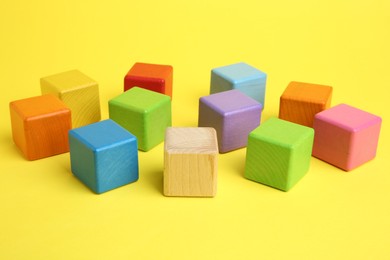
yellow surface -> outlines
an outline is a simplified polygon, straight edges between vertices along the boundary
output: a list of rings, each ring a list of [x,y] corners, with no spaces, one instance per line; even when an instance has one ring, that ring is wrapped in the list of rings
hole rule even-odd
[[[0,5],[0,84],[1,88],[0,155],[0,259],[390,259],[390,184],[389,135],[390,1],[383,0],[361,1],[256,1],[74,1],[21,1],[1,0]],[[268,74],[266,104],[262,120],[278,114],[279,97],[289,82],[293,80],[334,86],[332,104],[344,102],[381,116],[383,122],[377,158],[364,166],[347,173],[313,158],[310,171],[292,190],[286,193],[243,179],[245,148],[219,156],[218,192],[216,198],[170,198],[162,196],[163,143],[146,153],[140,152],[140,178],[138,182],[101,195],[94,194],[70,174],[69,153],[29,163],[23,158],[12,142],[8,105],[9,101],[40,95],[39,78],[71,69],[78,69],[99,82],[103,119],[108,117],[107,101],[122,92],[124,75],[135,62],[169,64],[174,67],[173,126],[194,126],[197,122],[198,97],[208,94],[210,69],[241,61],[247,62]]]

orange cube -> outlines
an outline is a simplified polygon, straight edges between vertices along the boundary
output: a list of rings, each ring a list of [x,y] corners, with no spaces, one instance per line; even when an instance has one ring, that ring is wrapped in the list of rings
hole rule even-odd
[[[29,160],[34,160],[59,154],[64,153],[69,151],[68,136],[68,132],[71,128],[71,111],[65,104],[54,95],[49,94],[10,102],[10,109],[12,132],[14,142],[20,149],[24,155]]]
[[[292,81],[287,87],[280,98],[279,117],[281,119],[309,127],[313,127],[314,116],[318,113],[330,107],[333,87],[324,85],[296,82]]]

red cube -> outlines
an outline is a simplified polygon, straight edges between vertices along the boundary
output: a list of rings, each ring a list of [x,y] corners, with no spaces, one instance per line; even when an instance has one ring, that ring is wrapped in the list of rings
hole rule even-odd
[[[163,65],[143,63],[136,62],[127,74],[124,79],[124,92],[135,86],[164,94],[170,96],[172,99],[173,66],[167,65]]]

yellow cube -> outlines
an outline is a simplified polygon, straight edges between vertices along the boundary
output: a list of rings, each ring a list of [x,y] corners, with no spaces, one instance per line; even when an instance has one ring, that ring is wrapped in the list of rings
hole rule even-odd
[[[100,105],[98,83],[81,72],[76,70],[69,71],[49,76],[40,79],[41,90],[42,94],[46,94],[50,93],[55,95],[67,105],[71,109],[72,117],[72,124],[73,128],[79,127],[100,121],[101,118]]]

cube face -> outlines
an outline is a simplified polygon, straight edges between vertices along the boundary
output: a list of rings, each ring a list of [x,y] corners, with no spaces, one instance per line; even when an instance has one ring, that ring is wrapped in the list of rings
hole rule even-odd
[[[16,144],[28,160],[34,160],[43,158],[67,152],[69,151],[68,138],[68,132],[71,128],[71,113],[69,108],[54,95],[44,95],[16,101],[10,102],[10,110],[13,139]]]
[[[345,104],[341,104],[317,114],[314,121],[315,138],[313,148],[313,156],[318,158],[344,170],[349,171],[371,160],[375,157],[378,143],[381,125],[381,119],[382,118]]]
[[[166,127],[171,126],[171,101],[168,96],[145,89],[134,87],[109,101],[109,117],[136,136],[138,140],[139,150],[148,151],[163,141]]]
[[[237,90],[231,90],[214,94],[200,98],[199,103],[199,115],[198,126],[203,127],[213,127],[217,132],[219,151],[223,153],[247,146],[248,134],[260,124],[262,108],[261,104]]]
[[[95,161],[96,161],[94,150],[86,144],[82,142],[78,136],[74,132],[70,131],[69,134],[70,158],[71,162],[71,171],[79,180],[96,193],[101,193],[97,187],[97,174]]]
[[[314,115],[330,107],[332,94],[332,87],[323,85],[314,84],[298,82],[291,82],[287,87],[281,96],[280,101],[279,118],[285,120],[309,127],[313,127]]]
[[[245,63],[238,63],[230,65],[221,67],[213,69],[211,72],[210,95],[216,93],[229,90],[236,89],[254,99],[262,105],[263,109],[265,104],[265,97],[266,83],[267,75],[263,72]]]
[[[246,158],[245,171],[245,177],[248,179],[285,191],[289,189],[287,182],[289,170],[290,157],[290,151],[288,148],[281,146],[276,146],[271,143],[261,139],[257,139],[252,135],[249,136]],[[272,160],[279,160],[280,164],[277,164]]]
[[[216,133],[213,128],[203,127],[173,127],[169,127],[166,131],[164,154],[164,195],[169,196],[204,197],[212,197],[216,195],[217,183],[217,163],[218,147]]]
[[[63,101],[72,111],[72,124],[74,128],[80,127],[86,125],[97,122],[101,119],[99,93],[98,84],[93,80],[84,74],[77,70],[73,70],[45,77],[40,79],[42,94],[50,93],[55,95]]]
[[[290,189],[306,174],[309,169],[313,142],[314,134],[313,129],[282,120],[272,117],[249,134],[245,170],[245,177],[249,179],[287,192]]]
[[[71,166],[72,173],[81,181],[93,191],[99,194],[113,189],[138,180],[138,154],[136,137],[111,120],[105,120],[100,122],[96,123],[69,131]]]
[[[124,92],[136,86],[142,88],[161,93],[169,96],[172,98],[173,72],[173,67],[169,65],[165,65],[142,63],[135,63],[127,74],[124,79]]]

